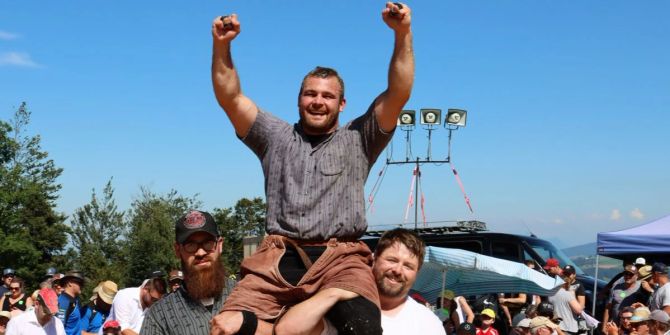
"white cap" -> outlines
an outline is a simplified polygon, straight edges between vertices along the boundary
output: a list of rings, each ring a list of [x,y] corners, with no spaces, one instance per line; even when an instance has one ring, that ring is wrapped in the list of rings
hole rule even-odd
[[[635,264],[638,265],[643,264],[641,265],[646,265],[646,261],[645,258],[641,257],[640,257],[635,260]]]

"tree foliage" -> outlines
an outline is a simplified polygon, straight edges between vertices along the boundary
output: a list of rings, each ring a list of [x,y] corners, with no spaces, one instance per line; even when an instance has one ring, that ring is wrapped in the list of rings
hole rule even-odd
[[[197,209],[202,204],[194,197],[181,196],[174,190],[165,195],[159,195],[145,188],[141,188],[141,194],[139,198],[133,201],[130,213],[129,227],[130,231],[127,239],[126,260],[126,285],[137,285],[153,271],[161,270],[167,273],[178,266],[178,261],[174,253],[174,242],[175,238],[174,225],[179,218],[190,209]]]
[[[15,268],[20,276],[33,283],[39,281],[46,268],[54,263],[67,242],[67,227],[64,223],[65,216],[55,211],[56,202],[61,185],[57,181],[63,170],[55,165],[54,161],[48,157],[48,153],[41,148],[39,135],[29,135],[27,130],[31,114],[24,101],[18,108],[9,122],[0,121],[0,256],[4,266]]]
[[[90,202],[76,210],[71,220],[71,229],[69,233],[74,251],[76,254],[74,267],[82,271],[90,280],[88,286],[94,286],[102,280],[111,280],[117,283],[122,282],[125,272],[125,265],[122,257],[124,238],[127,232],[127,223],[124,219],[124,212],[118,210],[114,197],[114,191],[111,178],[104,187],[101,199],[97,195],[95,189],[93,189]]]
[[[243,258],[243,238],[249,236],[263,236],[265,232],[265,221],[266,205],[262,198],[257,198],[251,199],[243,198],[237,201],[234,207],[225,209],[217,208],[212,213],[219,226],[221,233],[224,238],[224,244],[222,256],[224,264],[230,274],[234,274],[239,272],[240,264]]]

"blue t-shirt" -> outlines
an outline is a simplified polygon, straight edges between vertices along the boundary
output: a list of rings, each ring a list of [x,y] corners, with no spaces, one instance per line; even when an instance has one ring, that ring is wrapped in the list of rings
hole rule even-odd
[[[108,315],[102,312],[98,311],[92,306],[85,306],[82,310],[82,315],[80,325],[82,331],[93,333],[97,333],[102,326]]]
[[[79,298],[74,298],[63,292],[58,298],[58,303],[59,307],[58,316],[64,326],[65,331],[67,335],[81,335],[81,311],[79,302]],[[66,320],[66,314],[72,303],[73,307]]]

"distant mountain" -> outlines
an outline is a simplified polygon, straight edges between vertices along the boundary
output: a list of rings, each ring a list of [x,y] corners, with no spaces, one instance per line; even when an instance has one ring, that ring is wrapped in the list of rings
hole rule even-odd
[[[591,242],[593,243],[589,243],[568,248],[562,249],[562,250],[567,256],[571,258],[577,256],[591,256],[596,255],[596,242]]]

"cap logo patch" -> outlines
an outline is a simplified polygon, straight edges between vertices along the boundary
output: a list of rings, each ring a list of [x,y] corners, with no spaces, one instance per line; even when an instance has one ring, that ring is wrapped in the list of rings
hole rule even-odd
[[[206,221],[206,220],[205,216],[201,213],[196,211],[191,211],[186,217],[184,221],[184,224],[185,228],[190,229],[196,229],[204,226]]]

